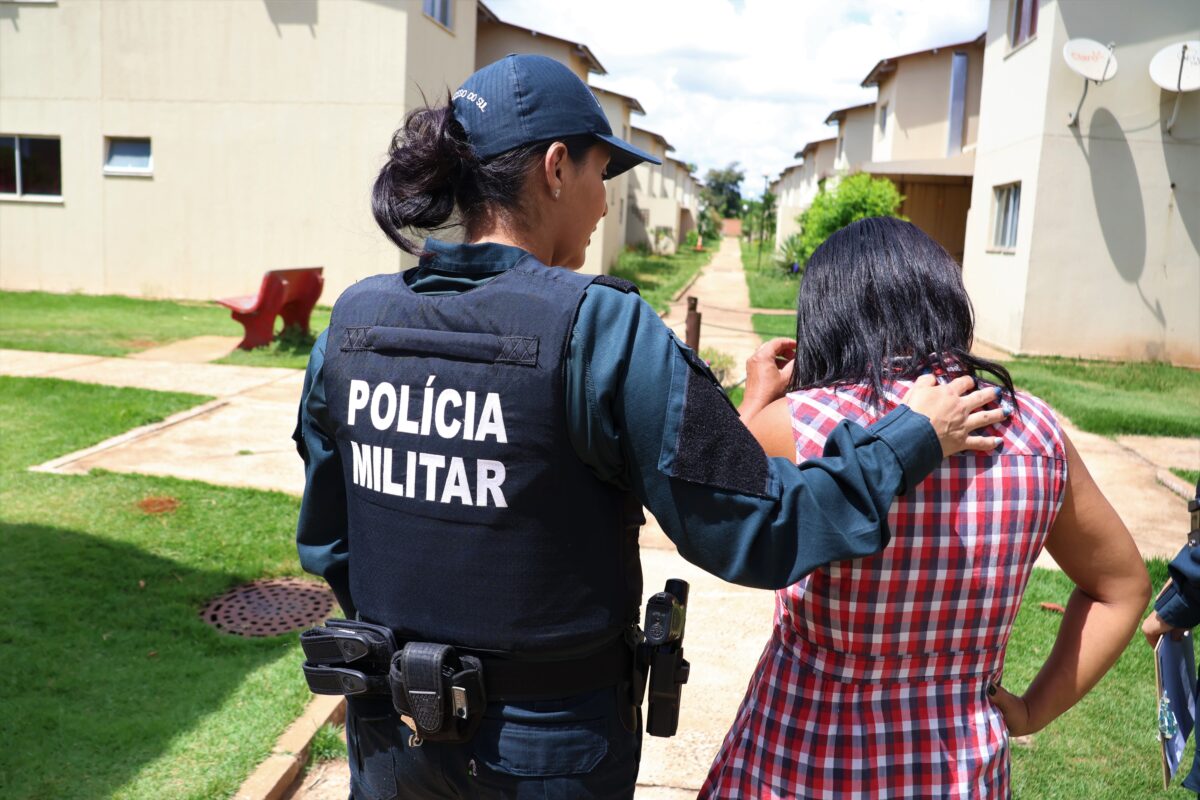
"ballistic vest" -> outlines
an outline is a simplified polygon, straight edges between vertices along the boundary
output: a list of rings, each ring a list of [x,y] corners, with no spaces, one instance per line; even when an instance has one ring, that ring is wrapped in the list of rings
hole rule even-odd
[[[329,326],[323,380],[345,478],[351,593],[361,618],[393,628],[402,639],[537,656],[583,652],[616,636],[637,619],[642,587],[637,541],[642,509],[632,496],[596,478],[572,448],[564,409],[564,364],[567,345],[583,294],[596,277],[546,267],[529,255],[482,286],[458,294],[436,295],[414,293],[401,274],[380,275],[356,283],[337,300]]]

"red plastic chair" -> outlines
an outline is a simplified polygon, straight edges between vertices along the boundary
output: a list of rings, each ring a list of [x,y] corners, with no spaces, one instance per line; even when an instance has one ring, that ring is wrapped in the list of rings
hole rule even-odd
[[[242,324],[245,334],[238,346],[247,350],[270,344],[274,336],[275,317],[282,316],[284,328],[299,326],[308,335],[311,313],[323,289],[322,266],[267,271],[257,294],[219,299],[218,303],[231,309],[233,319]]]

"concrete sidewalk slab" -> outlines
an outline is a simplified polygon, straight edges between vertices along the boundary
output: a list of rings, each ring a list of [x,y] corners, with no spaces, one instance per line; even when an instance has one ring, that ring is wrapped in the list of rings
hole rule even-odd
[[[1112,439],[1081,431],[1060,417],[1060,423],[1098,486],[1129,529],[1143,557],[1173,558],[1185,542],[1190,523],[1185,501],[1156,480],[1157,467],[1151,462],[1139,457]]]
[[[97,468],[115,472],[165,476],[204,481],[218,485],[279,491],[302,494],[304,481],[303,467],[290,438],[296,422],[296,403],[276,403],[243,397],[234,397],[205,413],[73,460],[55,470],[67,474],[83,474]]]
[[[1160,468],[1168,469],[1172,467],[1196,471],[1200,469],[1200,438],[1166,437],[1134,436],[1127,435],[1115,437],[1118,444],[1132,451],[1144,459]]]
[[[64,370],[88,365],[107,360],[102,356],[5,349],[0,349],[0,375],[19,377],[51,377]]]
[[[56,371],[52,376],[62,379],[116,386],[144,388],[152,390],[180,392],[222,397],[234,395],[292,376],[299,371],[290,369],[245,367],[224,365],[147,361],[122,358],[108,358]]]
[[[236,349],[242,338],[237,336],[197,336],[131,354],[127,357],[139,360],[187,363],[201,363],[213,361],[226,356]]]

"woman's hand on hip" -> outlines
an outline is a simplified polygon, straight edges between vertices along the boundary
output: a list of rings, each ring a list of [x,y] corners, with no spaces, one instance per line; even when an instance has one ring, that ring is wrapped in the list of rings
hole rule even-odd
[[[963,376],[940,386],[932,375],[921,375],[903,401],[907,406],[929,419],[941,444],[944,456],[966,451],[991,451],[1000,443],[997,437],[972,435],[974,431],[988,427],[1005,419],[1007,413],[1002,409],[979,411],[981,407],[999,399],[999,389],[989,388],[974,390],[976,380],[969,376]]]
[[[1032,733],[1036,730],[1031,723],[1031,717],[1029,708],[1024,698],[1010,693],[998,684],[988,683],[988,694],[991,701],[1001,712],[1004,717],[1010,736],[1022,736]]]

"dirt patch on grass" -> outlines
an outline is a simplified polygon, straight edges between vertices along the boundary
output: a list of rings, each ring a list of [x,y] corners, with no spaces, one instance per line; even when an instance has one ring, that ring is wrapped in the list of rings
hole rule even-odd
[[[172,513],[177,510],[180,505],[180,501],[176,498],[169,496],[151,496],[143,499],[137,503],[137,507],[144,513],[150,515],[158,515]]]

